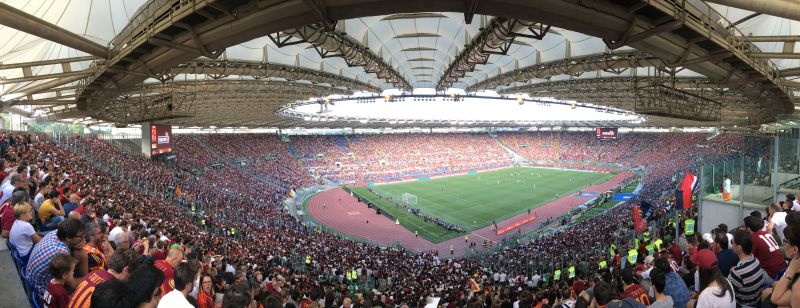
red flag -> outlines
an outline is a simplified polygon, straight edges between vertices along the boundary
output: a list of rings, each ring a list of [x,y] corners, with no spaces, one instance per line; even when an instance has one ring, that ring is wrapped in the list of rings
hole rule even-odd
[[[692,193],[699,185],[698,177],[687,171],[685,174],[680,187],[681,194],[678,205],[683,209],[687,209],[691,208],[692,202]]]
[[[639,233],[643,231],[647,228],[647,222],[642,219],[641,213],[638,205],[633,205],[632,209],[633,211],[633,218],[636,232]]]

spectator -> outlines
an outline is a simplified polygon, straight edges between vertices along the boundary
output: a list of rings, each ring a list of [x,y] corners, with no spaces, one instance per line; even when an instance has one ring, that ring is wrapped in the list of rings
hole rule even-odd
[[[797,282],[800,280],[800,226],[794,225],[789,225],[784,230],[784,250],[786,257],[790,259],[790,264],[783,275],[776,281],[772,288],[768,288],[764,290],[764,301],[768,301],[771,306],[778,307],[800,307],[800,283]]]
[[[109,232],[108,239],[110,242],[114,242],[116,245],[116,241],[118,236],[122,236],[127,237],[127,233],[130,229],[128,228],[129,224],[127,220],[123,219]],[[116,246],[115,249],[117,248]]]
[[[135,308],[152,307],[150,306],[137,306],[132,302],[130,297],[133,290],[124,283],[120,281],[112,280],[99,285],[94,289],[91,295],[90,300],[92,304],[90,308]]]
[[[783,231],[786,226],[786,217],[787,213],[781,208],[781,206],[773,202],[767,209],[768,221],[767,229],[767,233],[773,236],[779,242],[783,242]]]
[[[743,229],[739,229],[734,232],[734,245],[733,250],[737,255],[739,260],[735,267],[730,271],[728,278],[732,285],[738,307],[757,307],[759,297],[762,288],[766,283],[771,281],[764,270],[761,267],[758,260],[751,255],[752,245],[753,245],[752,234]]]
[[[201,286],[197,298],[198,304],[198,308],[214,308],[214,301],[215,295],[213,287],[213,281],[212,276],[208,274],[204,274],[201,278]]]
[[[681,277],[677,273],[672,271],[669,261],[663,258],[655,260],[654,267],[658,269],[665,274],[665,283],[664,294],[671,297],[674,303],[676,308],[685,308],[690,298],[689,289]]]
[[[88,271],[92,271],[104,269],[107,269],[107,256],[112,254],[113,250],[110,245],[106,240],[106,236],[103,228],[104,224],[100,225],[93,223],[87,223],[85,226],[86,243],[83,248],[88,257]]]
[[[73,274],[77,260],[68,254],[58,254],[53,258],[48,270],[53,278],[47,285],[44,295],[42,298],[43,304],[48,308],[66,308],[69,301],[68,293],[64,285],[67,284],[71,285],[75,283],[71,282],[74,279]]]
[[[27,203],[19,203],[14,206],[14,215],[16,219],[10,231],[9,241],[16,249],[21,258],[24,262],[28,261],[33,246],[41,241],[41,236],[36,232],[30,222],[33,218],[33,208]]]
[[[48,199],[43,202],[39,210],[38,214],[43,227],[48,229],[52,229],[58,226],[59,223],[65,219],[66,214],[63,208],[60,203],[59,197],[59,193],[56,191],[51,191]]]
[[[46,185],[43,183],[44,184],[40,186],[38,191],[34,198],[34,206],[36,211],[38,211],[51,190],[51,186],[50,185]]]
[[[160,270],[149,264],[144,264],[132,272],[131,272],[126,283],[129,287],[131,291],[131,295],[134,303],[138,303],[140,308],[156,308],[162,295],[161,290],[161,286],[164,280],[164,274]]]
[[[2,193],[0,197],[0,204],[5,202],[10,199],[13,193],[17,189],[27,189],[27,181],[19,174],[14,174],[10,176],[10,180],[2,189]]]
[[[721,273],[726,278],[730,272],[730,269],[738,263],[739,259],[737,255],[733,250],[728,247],[729,242],[726,233],[722,232],[716,232],[714,238],[713,250],[716,254],[717,259],[719,268]]]
[[[163,296],[159,302],[158,307],[171,308],[194,308],[187,299],[187,297],[192,290],[194,283],[195,273],[191,268],[190,263],[182,262],[175,268],[174,283],[175,289]]]
[[[56,255],[63,254],[70,254],[77,259],[86,258],[85,253],[82,248],[84,241],[84,225],[80,220],[68,219],[59,224],[56,232],[51,232],[44,237],[33,249],[30,256],[30,260],[26,268],[27,278],[33,282],[35,289],[38,294],[43,294],[48,282],[53,278],[48,269],[52,260]],[[75,287],[74,285],[66,285],[71,289]]]
[[[135,253],[129,249],[116,251],[111,257],[108,264],[109,270],[99,269],[91,272],[87,275],[78,283],[73,296],[69,304],[69,308],[88,308],[92,306],[92,294],[97,286],[113,280],[124,281],[128,278],[130,272],[134,271],[139,265],[138,259]]]
[[[226,292],[223,298],[222,307],[225,308],[248,308],[252,302],[251,294],[247,287],[242,284],[236,284]],[[277,297],[270,295],[264,301],[263,307],[266,308],[276,307],[276,301],[279,308],[284,306],[279,297]]]
[[[80,198],[79,197],[76,193],[73,193],[69,195],[68,202],[63,204],[64,212],[67,214],[71,213],[72,211],[77,209],[78,207],[78,203],[80,202]]]
[[[658,268],[653,268],[650,272],[649,276],[654,287],[655,291],[655,301],[648,307],[653,308],[669,308],[676,307],[673,301],[671,296],[665,294],[664,289],[666,285],[666,273]]]
[[[174,288],[174,269],[180,264],[184,257],[182,252],[177,249],[170,249],[165,259],[163,260],[155,260],[155,267],[162,271],[164,274],[164,281],[162,285],[162,294],[166,294],[171,292]]]
[[[749,216],[745,218],[745,224],[753,233],[753,244],[752,253],[771,278],[775,276],[786,267],[786,264],[777,242],[771,234],[766,231],[762,230],[763,224],[756,216]]]
[[[641,287],[638,282],[635,278],[631,267],[627,267],[621,271],[621,275],[623,286],[623,291],[620,297],[620,299],[630,298],[644,305],[650,305],[650,300],[645,289]]]
[[[2,224],[2,232],[0,235],[4,238],[9,238],[11,228],[12,228],[16,221],[13,208],[17,203],[23,202],[27,200],[27,194],[23,191],[17,191],[12,194],[12,198],[9,199],[0,205],[0,224]]]
[[[701,291],[696,302],[690,302],[688,307],[717,307],[722,308],[726,307],[735,308],[736,304],[735,298],[731,285],[726,278],[722,276],[717,266],[715,255],[710,250],[702,249],[692,257],[692,262],[697,265],[700,278],[700,284],[699,286]]]

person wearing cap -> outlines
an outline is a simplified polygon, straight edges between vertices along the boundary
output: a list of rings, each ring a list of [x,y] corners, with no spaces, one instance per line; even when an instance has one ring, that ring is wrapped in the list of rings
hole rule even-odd
[[[728,279],[732,284],[738,306],[743,307],[756,307],[759,295],[763,286],[771,280],[766,273],[761,267],[757,259],[752,256],[751,253],[753,243],[751,234],[745,230],[739,229],[734,232],[734,245],[732,249],[737,255],[739,260],[735,266],[731,270]]]
[[[644,305],[649,305],[651,302],[646,290],[640,285],[634,276],[632,267],[627,267],[621,271],[621,276],[623,284],[623,291],[621,295],[620,294],[620,299],[627,299],[629,298]]]
[[[752,253],[770,277],[777,277],[775,276],[787,266],[780,250],[780,246],[771,234],[766,231],[761,229],[763,225],[759,218],[752,216],[747,216],[744,221],[746,226],[750,229],[753,234],[753,244]]]
[[[721,232],[717,232],[714,237],[714,241],[712,244],[712,250],[716,253],[718,262],[718,266],[722,275],[727,278],[730,272],[731,268],[735,266],[739,262],[739,258],[735,252],[728,247],[728,238],[725,233]]]
[[[735,308],[736,304],[735,298],[731,284],[726,278],[722,276],[717,265],[716,255],[709,249],[701,249],[689,259],[698,267],[697,271],[699,278],[699,288],[700,294],[695,302],[690,301],[687,307],[717,307],[722,308],[726,307]]]

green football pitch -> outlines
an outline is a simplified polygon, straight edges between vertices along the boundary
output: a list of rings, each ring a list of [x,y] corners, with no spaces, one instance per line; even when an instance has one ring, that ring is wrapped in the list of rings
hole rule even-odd
[[[462,227],[468,232],[490,225],[494,219],[498,222],[577,191],[589,185],[600,184],[613,178],[616,174],[543,168],[521,167],[514,167],[500,170],[473,174],[444,177],[430,180],[419,180],[405,183],[371,186],[372,193],[365,187],[352,188],[354,192],[399,220],[401,225],[412,231],[417,231],[421,237],[435,243],[441,242],[464,234],[454,231],[449,231],[432,222],[425,222],[422,218],[391,202],[388,198],[401,200],[401,195],[405,193],[416,196],[416,205],[410,202],[408,206],[420,209],[423,213]],[[378,198],[375,194],[380,194],[384,198]]]

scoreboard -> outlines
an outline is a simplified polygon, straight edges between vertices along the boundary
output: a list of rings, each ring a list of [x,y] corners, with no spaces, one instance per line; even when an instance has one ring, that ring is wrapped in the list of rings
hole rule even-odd
[[[596,128],[596,139],[611,140],[616,140],[618,137],[618,128]]]

